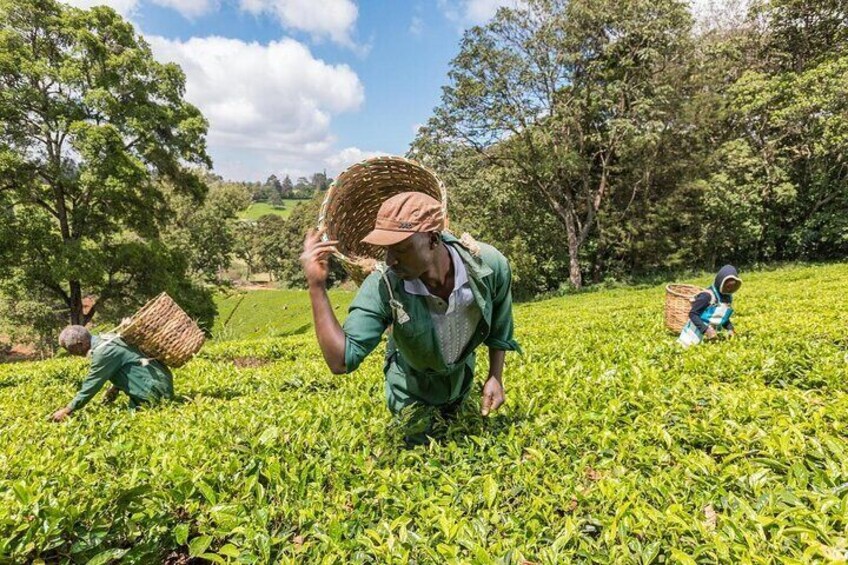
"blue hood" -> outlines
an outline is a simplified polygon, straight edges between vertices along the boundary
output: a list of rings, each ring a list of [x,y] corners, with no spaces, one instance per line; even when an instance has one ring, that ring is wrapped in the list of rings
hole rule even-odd
[[[738,275],[738,271],[733,265],[726,265],[720,269],[714,280],[714,287],[720,294],[722,299],[729,299],[733,296],[729,293],[724,293],[722,287],[727,279],[734,278],[742,282]]]

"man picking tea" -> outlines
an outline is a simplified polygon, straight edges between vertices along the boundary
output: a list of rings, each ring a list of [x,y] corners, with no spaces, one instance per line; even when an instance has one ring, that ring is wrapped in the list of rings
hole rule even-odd
[[[391,326],[384,369],[386,398],[389,408],[395,415],[412,406],[435,407],[445,418],[454,414],[471,389],[475,364],[475,350],[482,344],[489,348],[490,369],[482,390],[482,414],[487,415],[501,406],[505,399],[502,378],[506,351],[520,350],[513,336],[513,324],[510,268],[504,256],[490,245],[462,242],[444,230],[444,215],[439,201],[421,192],[405,192],[386,200],[379,210],[374,229],[361,241],[386,249],[385,265],[366,278],[352,304],[343,327],[336,319],[326,291],[329,256],[336,251],[336,241],[321,241],[321,233],[311,232],[307,235],[301,260],[308,283],[317,338],[327,364],[334,374],[351,373],[380,342],[383,333]],[[412,442],[427,441],[422,434]],[[432,420],[424,433],[431,431]]]
[[[112,386],[106,394],[105,402],[114,401],[120,391],[128,395],[130,408],[136,408],[142,404],[166,398],[173,398],[173,378],[169,369],[157,360],[148,358],[136,348],[128,344],[115,334],[91,335],[85,327],[77,325],[67,326],[60,334],[58,343],[71,354],[78,356],[91,356],[91,368],[75,398],[65,407],[58,410],[52,416],[53,421],[60,422],[72,413],[84,407],[106,382],[110,382]]]

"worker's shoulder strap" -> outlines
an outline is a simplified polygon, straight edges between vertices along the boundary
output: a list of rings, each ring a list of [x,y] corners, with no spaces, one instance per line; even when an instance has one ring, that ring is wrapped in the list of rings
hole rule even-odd
[[[714,285],[713,285],[709,287],[710,301],[710,305],[713,306],[717,304],[720,301],[718,293]]]
[[[97,346],[89,350],[88,356],[92,356],[95,350],[99,349],[111,343],[113,343],[118,346],[130,350],[129,346],[122,341],[121,342],[115,341],[122,338],[119,332],[114,334],[106,334],[110,336],[105,339],[101,339]],[[143,367],[145,367],[155,360],[155,358],[144,357],[140,357],[137,362]]]
[[[403,307],[402,303],[395,298],[392,289],[391,284],[388,278],[388,268],[386,264],[382,262],[376,264],[375,269],[381,276],[389,294],[389,304],[392,311],[393,318],[395,322],[402,325],[411,319]]]
[[[96,346],[90,349],[88,355],[91,356],[97,350],[113,342],[122,336],[118,333],[113,334],[104,334],[109,336],[105,339],[101,338]]]

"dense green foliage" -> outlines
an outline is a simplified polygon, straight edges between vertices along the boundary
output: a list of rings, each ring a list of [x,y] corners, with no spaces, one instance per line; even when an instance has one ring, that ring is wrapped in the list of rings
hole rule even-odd
[[[725,262],[747,265],[779,260],[843,258],[848,252],[848,21],[845,1],[764,0],[750,3],[748,15],[739,19],[713,17],[696,25],[684,0],[529,0],[501,10],[489,24],[467,30],[451,67],[441,103],[411,146],[410,155],[432,166],[448,184],[453,222],[505,251],[515,266],[518,294],[533,295],[568,283],[579,288],[585,279],[636,278],[662,271],[712,269]]]
[[[83,11],[52,0],[0,0],[0,201],[4,225],[15,237],[0,237],[4,270],[0,274],[0,292],[8,298],[12,308],[5,308],[3,317],[38,324],[85,323],[111,308],[131,310],[165,288],[197,316],[205,316],[212,297],[191,278],[192,259],[160,238],[170,219],[166,185],[176,194],[201,205],[207,188],[193,166],[211,166],[204,142],[208,124],[197,108],[184,101],[185,77],[179,66],[156,62],[146,41],[116,11],[102,6]],[[93,301],[84,309],[85,297]]]
[[[439,443],[407,450],[384,405],[379,349],[354,376],[333,376],[326,370],[312,335],[208,344],[199,357],[175,373],[181,401],[134,413],[93,403],[62,426],[46,422],[47,416],[71,397],[85,371],[85,361],[65,359],[0,368],[0,561],[122,559],[127,563],[142,563],[192,554],[221,562],[333,563],[337,562],[426,563],[565,563],[579,560],[606,563],[801,563],[843,559],[848,545],[844,530],[848,514],[848,459],[845,440],[848,406],[844,312],[848,306],[848,264],[747,273],[736,303],[738,337],[680,351],[662,325],[662,287],[587,293],[517,307],[517,337],[527,352],[508,356],[505,377],[507,403],[501,413],[483,420],[476,390]]]

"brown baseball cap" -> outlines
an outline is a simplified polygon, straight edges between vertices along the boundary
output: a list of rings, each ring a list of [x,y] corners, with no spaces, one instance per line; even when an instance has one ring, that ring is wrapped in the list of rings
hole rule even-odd
[[[378,212],[374,229],[361,241],[365,243],[380,246],[389,246],[401,242],[415,233],[442,231],[444,227],[444,215],[441,203],[436,199],[424,193],[418,192],[404,192],[391,197],[382,204]]]

